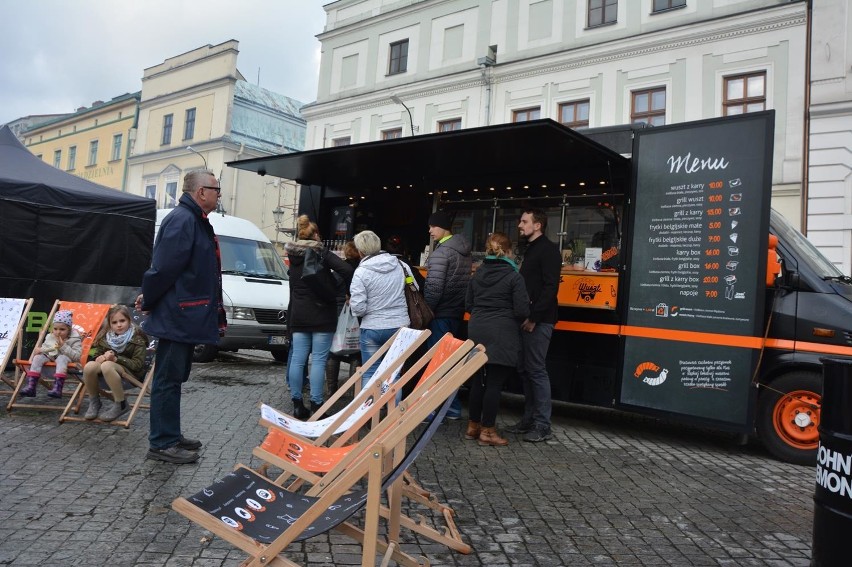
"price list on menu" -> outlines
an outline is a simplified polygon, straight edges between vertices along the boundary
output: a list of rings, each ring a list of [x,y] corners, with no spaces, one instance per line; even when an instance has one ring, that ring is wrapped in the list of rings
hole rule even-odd
[[[738,118],[710,120],[684,127],[675,126],[642,132],[637,143],[636,184],[630,260],[621,402],[738,425],[747,423],[749,383],[756,359],[753,338],[760,336],[763,326],[769,202],[771,189],[772,112]]]

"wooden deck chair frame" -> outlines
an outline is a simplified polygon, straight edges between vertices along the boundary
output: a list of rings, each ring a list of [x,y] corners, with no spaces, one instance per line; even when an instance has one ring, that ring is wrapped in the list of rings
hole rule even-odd
[[[103,324],[110,305],[85,302],[77,302],[56,300],[38,337],[34,350],[42,345],[47,332],[57,311],[61,309],[70,309],[74,314],[74,328],[83,328],[82,339],[82,353],[79,363],[70,363],[68,367],[67,381],[75,380],[80,382],[82,378],[82,368],[86,363],[89,350],[99,329]],[[8,412],[14,408],[64,411],[66,404],[23,403],[19,401],[19,393],[26,380],[26,370],[31,364],[32,354],[29,359],[16,359],[15,363],[19,370],[14,391],[7,407]],[[39,383],[46,388],[52,387],[52,380],[40,376]],[[47,362],[44,366],[55,367],[55,362]]]
[[[343,447],[317,447],[309,441],[300,442],[294,439],[287,443],[288,447],[298,447],[292,454],[292,458],[286,458],[268,449],[262,445],[254,449],[253,454],[267,465],[272,465],[284,471],[274,480],[277,485],[284,486],[291,476],[295,476],[297,480],[287,485],[287,490],[297,490],[304,481],[316,486],[331,480],[345,471],[351,459],[350,450],[360,450],[359,442]],[[435,511],[443,518],[445,525],[442,532],[431,527],[422,516],[416,521],[407,516],[384,507],[380,510],[382,516],[388,518],[392,516],[399,518],[397,524],[464,554],[472,552],[470,546],[463,541],[454,521],[455,510],[439,502],[437,498],[416,483],[410,473],[406,473],[395,488],[398,492],[392,496],[397,500],[403,496]],[[441,347],[441,342],[448,338],[459,343],[457,348],[453,351],[428,374],[424,376],[414,389],[403,401],[409,409],[416,404],[424,392],[434,387],[460,365],[474,347],[473,341],[460,341],[447,334],[383,395],[393,400],[396,392],[403,388],[407,376],[417,374],[427,361],[432,362],[434,351]],[[295,451],[311,448],[310,453],[335,464],[324,471],[312,470],[307,458],[304,464]],[[362,442],[383,442],[395,422],[386,418],[378,426],[374,426]],[[261,419],[261,425],[273,431],[279,430],[275,423]],[[405,452],[404,442],[397,449],[397,455]],[[284,431],[280,435],[286,438],[288,434]],[[267,470],[260,468],[264,475]],[[318,472],[326,472],[322,477]]]
[[[290,519],[289,526],[268,543],[261,543],[238,530],[239,525],[232,520],[231,527],[219,516],[214,515],[185,498],[178,498],[172,504],[173,509],[201,526],[250,554],[243,566],[292,566],[297,564],[280,555],[292,542],[304,539],[306,530],[310,530],[312,524],[332,514],[332,508],[364,478],[367,482],[366,496],[362,496],[366,511],[363,529],[345,521],[356,512],[348,510],[349,516],[341,518],[341,523],[329,526],[362,543],[362,566],[375,566],[377,549],[384,554],[382,565],[387,565],[391,558],[401,565],[413,567],[424,564],[401,550],[397,539],[391,538],[386,542],[378,538],[378,522],[382,492],[397,483],[401,475],[423,449],[439,426],[441,419],[449,407],[453,393],[488,360],[483,351],[479,350],[447,379],[425,392],[418,403],[409,412],[404,401],[386,416],[395,424],[381,443],[367,438],[359,442],[363,450],[353,457],[343,474],[303,495],[282,491],[277,493],[280,498],[315,498],[304,513]],[[398,466],[384,475],[383,465],[390,451],[399,446],[429,413],[438,410],[438,416],[427,428]],[[220,484],[214,484],[211,488],[199,492],[193,497],[214,495]],[[254,514],[242,508],[237,514],[242,518],[255,518]],[[253,506],[259,520],[262,505],[252,501],[248,506]],[[275,496],[274,483],[265,494]],[[218,508],[216,514],[224,512]]]
[[[307,420],[303,422],[273,408],[268,409],[276,414],[280,426],[285,430],[290,426],[297,429],[302,428],[304,424],[319,421],[344,394],[348,390],[355,392],[353,398],[346,406],[335,413],[324,418],[322,430],[315,436],[309,436],[294,430],[289,430],[290,434],[306,441],[312,437],[315,444],[323,444],[335,435],[339,435],[341,428],[352,428],[353,424],[359,428],[367,421],[361,417],[353,420],[354,412],[359,412],[365,403],[375,398],[376,388],[390,378],[416,351],[426,340],[430,334],[429,330],[417,331],[404,328],[394,333],[365,364],[354,373],[352,377]],[[365,369],[378,362],[393,346],[397,338],[404,331],[413,331],[419,334],[400,354],[396,359],[388,364],[381,372],[377,371],[373,376],[370,387],[360,389],[361,378]],[[367,410],[368,415],[373,415],[373,411]]]
[[[33,303],[33,298],[22,299],[18,298],[0,298],[0,322],[8,320],[8,326],[0,329],[0,345],[6,345],[0,355],[0,394],[12,394],[18,381],[18,376],[21,371],[17,365],[14,366],[13,376],[9,378],[6,374],[6,367],[14,354],[14,359],[21,359],[23,355],[23,332],[29,312]],[[12,324],[19,309],[20,311],[16,324]]]

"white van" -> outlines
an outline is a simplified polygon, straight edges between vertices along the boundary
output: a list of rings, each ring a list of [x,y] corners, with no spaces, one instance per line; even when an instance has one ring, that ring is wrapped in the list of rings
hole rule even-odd
[[[272,243],[257,226],[247,220],[213,211],[208,217],[218,238],[221,252],[223,297],[227,320],[227,330],[218,345],[198,345],[195,350],[194,362],[210,362],[219,350],[234,351],[240,349],[269,350],[276,361],[286,361],[289,347],[287,333],[287,310],[289,303],[289,289],[288,272]],[[157,214],[155,231],[159,229],[160,223],[172,209],[159,209]]]

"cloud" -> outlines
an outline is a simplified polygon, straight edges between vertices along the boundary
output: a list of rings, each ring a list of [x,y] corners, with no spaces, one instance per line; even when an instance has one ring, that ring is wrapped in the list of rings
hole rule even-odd
[[[72,112],[78,107],[140,89],[144,69],[161,63],[166,59],[208,44],[215,45],[231,39],[240,41],[238,67],[248,81],[256,83],[259,75],[261,86],[304,102],[314,101],[316,94],[319,63],[319,42],[314,36],[322,32],[325,22],[323,6],[329,0],[244,0],[238,3],[224,0],[74,0],[31,0],[5,3],[0,30],[0,124],[27,115]]]

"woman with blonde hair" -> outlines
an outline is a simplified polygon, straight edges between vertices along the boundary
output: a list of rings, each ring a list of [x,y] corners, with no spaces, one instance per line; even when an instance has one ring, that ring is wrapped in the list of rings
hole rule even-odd
[[[520,360],[521,350],[520,324],[529,316],[529,300],[524,282],[513,259],[511,240],[503,233],[495,232],[489,236],[486,242],[486,257],[476,271],[467,288],[465,306],[470,315],[468,327],[468,338],[484,345],[489,359],[484,368],[471,379],[469,403],[469,422],[464,438],[478,441],[480,445],[503,446],[508,445],[508,440],[499,436],[495,427],[501,392],[504,383],[515,371]]]
[[[294,408],[294,416],[300,419],[306,419],[322,405],[324,398],[325,367],[337,321],[337,281],[342,280],[347,286],[352,277],[353,267],[321,245],[318,227],[305,214],[297,219],[297,241],[285,244],[290,266],[290,304],[288,308],[288,324],[291,335],[290,358],[287,370],[287,376]],[[310,354],[311,360],[309,380],[310,386],[310,410],[303,405],[302,394],[304,371]],[[318,274],[313,280],[303,278],[306,262],[317,260],[322,264]]]

